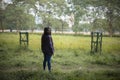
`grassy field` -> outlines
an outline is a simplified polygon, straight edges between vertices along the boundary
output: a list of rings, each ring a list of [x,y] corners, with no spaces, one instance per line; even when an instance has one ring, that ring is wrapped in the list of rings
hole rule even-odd
[[[43,71],[42,67],[43,55],[41,51],[40,45],[41,39],[41,35],[39,34],[29,34],[29,47],[27,48],[23,46],[20,47],[19,40],[19,34],[15,33],[0,33],[0,80],[120,80],[120,37],[103,37],[103,43],[102,52],[101,54],[97,53],[94,54],[94,55],[90,53],[90,44],[91,38],[89,37],[78,36],[70,35],[55,35],[55,34],[52,36],[53,38],[55,50],[55,54],[52,58],[52,72],[50,73],[46,70],[47,71]]]

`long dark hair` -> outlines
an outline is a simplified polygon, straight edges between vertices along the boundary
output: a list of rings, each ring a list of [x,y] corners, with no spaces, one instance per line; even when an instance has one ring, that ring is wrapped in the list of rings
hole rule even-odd
[[[44,35],[51,35],[51,28],[49,27],[45,27],[44,30]]]

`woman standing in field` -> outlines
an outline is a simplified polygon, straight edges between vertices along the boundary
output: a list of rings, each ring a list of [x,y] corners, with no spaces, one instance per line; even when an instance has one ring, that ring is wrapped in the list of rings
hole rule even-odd
[[[43,65],[43,67],[44,71],[46,67],[46,62],[48,66],[48,70],[51,71],[51,58],[54,53],[54,49],[53,42],[51,35],[51,29],[49,27],[45,27],[44,30],[44,32],[41,39],[41,48],[44,56]]]

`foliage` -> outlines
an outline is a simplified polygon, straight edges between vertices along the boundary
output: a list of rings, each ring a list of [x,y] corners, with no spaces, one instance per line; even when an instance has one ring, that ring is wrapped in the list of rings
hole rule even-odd
[[[108,30],[107,29],[108,24],[106,19],[96,19],[93,21],[93,25],[92,30],[95,30],[103,32],[104,30]]]
[[[59,17],[60,20],[60,16],[66,16],[64,15],[65,9],[65,1],[63,0],[59,1],[53,0],[49,1],[45,0],[28,0],[30,1],[26,0],[13,0],[11,4],[5,3],[9,6],[6,6],[5,10],[4,14],[5,13],[6,20],[5,18],[4,22],[6,23],[4,23],[6,27],[4,28],[15,29],[27,29],[31,28],[32,30],[34,29],[36,25],[35,24],[35,20],[37,16],[40,18],[41,18],[42,23],[44,27],[47,26],[49,26],[53,24],[54,23],[50,23],[50,19],[51,20],[55,19],[56,20],[55,16]],[[1,2],[0,2],[1,4],[3,3]],[[1,29],[3,29],[2,26]],[[15,17],[12,16],[14,15]],[[33,15],[30,15],[31,14]]]
[[[35,22],[33,16],[29,14],[24,13],[23,7],[19,7],[18,5],[14,5],[12,4],[8,6],[5,11],[5,19],[4,24],[5,24],[7,29],[14,29],[18,30],[23,29],[21,30],[26,29],[27,29],[34,26]]]
[[[61,17],[67,18],[66,16],[72,17],[71,16],[71,14],[73,14],[74,18],[72,21],[74,24],[71,29],[76,33],[81,31],[82,29],[83,31],[83,27],[80,27],[81,25],[80,21],[84,22],[86,24],[89,22],[90,25],[88,30],[92,30],[91,29],[94,31],[98,30],[101,31],[109,32],[110,36],[117,32],[120,32],[120,26],[119,22],[120,18],[119,12],[120,13],[119,7],[120,9],[120,1],[118,0],[80,0],[82,1],[76,0],[59,0],[61,1],[55,0],[49,0],[51,1],[45,0],[12,0],[12,2],[11,4],[7,3],[3,3],[8,6],[6,6],[5,10],[0,10],[1,17],[0,21],[1,23],[1,27],[2,31],[5,27],[5,29],[32,29],[30,30],[39,29],[37,28],[38,26],[36,25],[41,25],[40,28],[41,29],[42,29],[47,26],[51,26],[53,29],[64,32],[63,31],[64,28],[70,29],[69,28],[67,24],[70,19],[64,19]],[[2,6],[2,0],[0,3]],[[39,23],[35,23],[36,20]],[[37,20],[35,19],[38,18]],[[14,18],[13,16],[14,14]]]
[[[82,10],[86,10],[85,11],[83,18],[85,18],[86,21],[93,22],[94,24],[94,21],[102,19],[101,20],[103,20],[102,22],[104,22],[105,18],[106,19],[105,23],[101,23],[101,21],[100,21],[101,25],[101,27],[100,28],[99,27],[99,26],[94,26],[92,27],[96,27],[97,30],[99,28],[104,29],[105,31],[110,32],[108,33],[112,36],[114,32],[118,31],[118,32],[120,31],[117,26],[118,26],[120,25],[116,22],[120,20],[119,19],[118,17],[120,17],[119,13],[120,13],[119,9],[120,7],[119,2],[120,4],[120,1],[118,0],[80,0],[82,1],[76,0],[67,0],[69,1],[73,1],[71,2],[75,5],[73,6],[78,6],[81,8],[75,7],[74,8],[78,11],[80,11],[82,7]],[[77,19],[78,18],[83,17],[78,14],[76,14],[77,16],[77,18],[75,17],[76,19],[75,20],[80,21],[78,20]],[[79,28],[77,27],[76,28],[76,30]],[[106,27],[105,25],[106,23],[107,25]],[[98,25],[100,25],[99,22]],[[92,25],[92,23],[90,24]],[[75,25],[76,26],[76,23]],[[77,25],[78,26],[78,23]],[[107,27],[107,30],[106,28]],[[117,29],[119,30],[116,30]]]

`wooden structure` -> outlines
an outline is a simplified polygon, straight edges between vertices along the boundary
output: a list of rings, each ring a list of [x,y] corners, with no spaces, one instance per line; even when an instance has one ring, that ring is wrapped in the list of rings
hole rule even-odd
[[[20,44],[21,46],[23,42],[25,46],[28,46],[29,44],[29,37],[28,39],[29,35],[28,32],[19,32],[20,37],[19,42],[20,40]]]
[[[91,53],[100,52],[101,54],[102,48],[102,32],[91,32]]]

